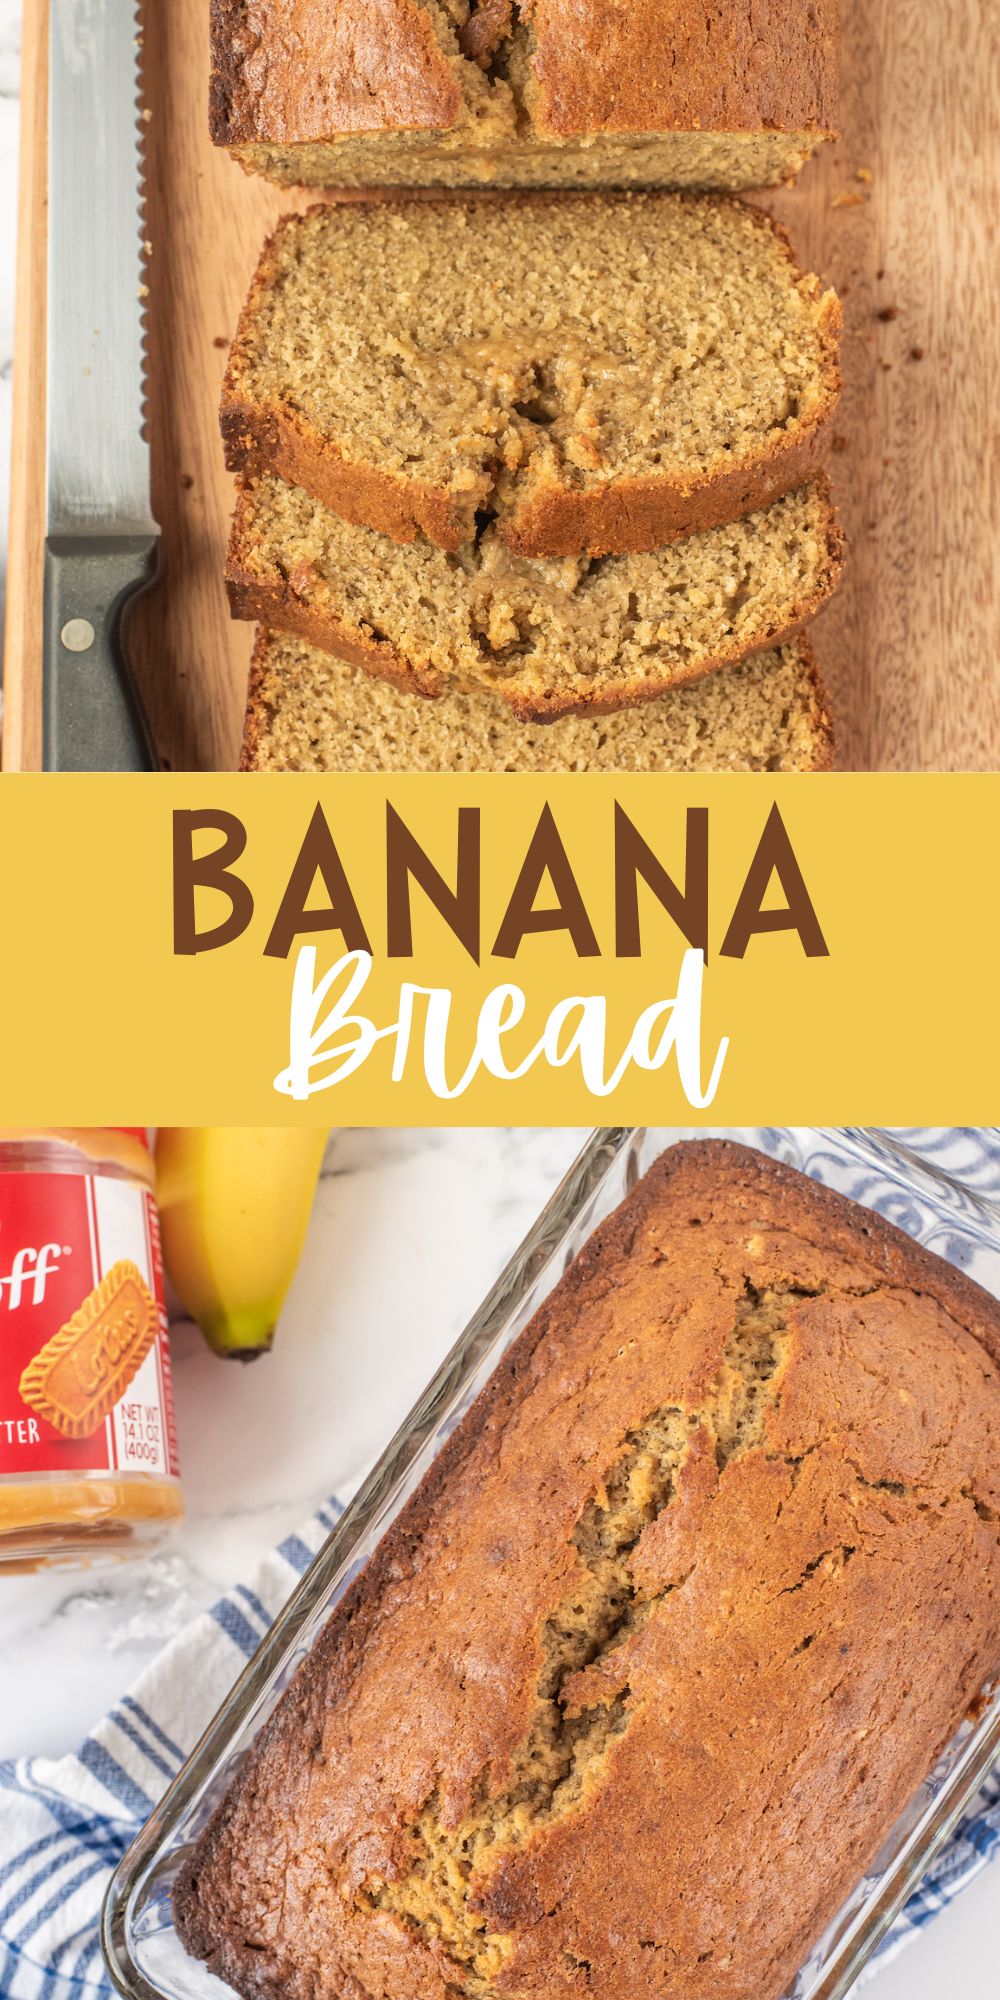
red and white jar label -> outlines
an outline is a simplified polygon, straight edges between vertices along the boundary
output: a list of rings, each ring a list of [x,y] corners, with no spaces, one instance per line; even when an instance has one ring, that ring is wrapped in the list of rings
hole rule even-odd
[[[0,1475],[143,1473],[156,1477],[178,1477],[178,1469],[158,1220],[153,1194],[138,1184],[112,1176],[0,1172]]]

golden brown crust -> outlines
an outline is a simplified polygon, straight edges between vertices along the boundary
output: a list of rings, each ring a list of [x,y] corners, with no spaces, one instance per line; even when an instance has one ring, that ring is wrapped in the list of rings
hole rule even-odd
[[[725,526],[777,500],[816,477],[827,462],[836,396],[833,392],[807,428],[798,435],[733,467],[696,479],[665,475],[628,476],[582,490],[539,485],[499,522],[502,537],[515,554],[540,558],[570,556],[583,552],[594,558],[609,554],[651,553],[691,534]]]
[[[310,493],[351,524],[374,528],[401,544],[411,543],[420,534],[446,550],[458,550],[473,532],[467,508],[451,498],[444,489],[382,469],[347,462],[332,441],[324,438],[288,409],[241,403],[234,398],[224,405],[219,418],[228,470],[258,476],[273,472]]]
[[[458,82],[434,35],[428,11],[418,0],[339,0],[337,5],[317,5],[315,0],[211,0],[212,73],[210,95],[210,134],[217,145],[235,145],[264,138],[282,145],[329,134],[414,129],[449,129],[457,120],[462,102]]]
[[[248,484],[238,490],[227,561],[226,581],[232,615],[290,633],[414,693],[431,697],[442,694],[449,678],[434,668],[414,666],[389,640],[346,625],[326,609],[311,577],[302,576],[294,581],[275,572],[268,581],[255,574],[247,556],[253,537],[253,499]],[[534,696],[500,676],[487,684],[521,719],[542,721],[573,713],[608,713],[657,699],[672,688],[698,680],[706,674],[780,644],[799,632],[835,591],[843,568],[844,541],[827,483],[821,479],[822,513],[827,552],[827,575],[811,595],[798,601],[779,626],[752,633],[745,641],[732,636],[722,641],[715,655],[688,669],[675,669],[658,680],[651,674],[640,682],[623,679],[601,696],[560,687]]]
[[[837,0],[766,0],[714,0],[707,6],[681,0],[521,0],[514,36],[530,50],[524,106],[530,136],[544,138],[682,130],[830,132],[836,123]],[[427,8],[415,0],[339,0],[337,5],[317,5],[314,0],[212,0],[211,133],[216,144],[235,146],[268,143],[285,147],[361,132],[454,131],[463,110],[459,30],[450,50],[435,36]],[[484,53],[474,35],[467,59],[474,64]],[[496,40],[495,22],[486,38],[489,58]]]
[[[837,119],[838,0],[823,0],[815,7],[798,0],[713,0],[628,0],[534,0],[528,13],[537,41],[532,67],[538,85],[534,119],[539,131],[556,136],[654,130],[754,131],[762,129],[830,131]]]
[[[593,1238],[499,1366],[326,1626],[179,1877],[173,1911],[184,1946],[247,1997],[317,2000],[385,1991],[423,2000],[472,1991],[546,2000],[598,1991],[608,2000],[651,2000],[669,1989],[689,2000],[777,2000],[1000,1659],[1000,1312],[994,1299],[876,1216],[764,1156],[722,1141],[672,1147]],[[573,1531],[623,1449],[654,1410],[689,1423],[674,1477],[626,1559],[634,1608],[590,1666],[565,1684],[563,1710],[597,1719],[622,1681],[617,1731],[591,1762],[586,1786],[547,1814],[528,1799],[526,1830],[501,1836],[465,1890],[472,1912],[506,1942],[500,1974],[470,1988],[465,1962],[421,1924],[392,1913],[419,1850],[415,1821],[428,1804],[446,1840],[483,1796],[500,1801],[534,1707],[545,1625],[581,1574]],[[729,1399],[743,1313],[763,1346],[744,1350],[750,1398],[742,1431]]]
[[[669,473],[624,477],[583,490],[538,483],[499,522],[501,537],[515,554],[531,557],[651,553],[690,534],[728,524],[779,499],[817,476],[827,462],[840,382],[832,385],[809,427],[767,452],[706,477],[683,480]],[[348,463],[330,440],[324,439],[291,411],[232,402],[222,410],[221,425],[229,471],[257,476],[275,473],[314,496],[345,520],[407,544],[421,535],[448,551],[457,552],[475,533],[475,511],[442,488],[375,467]]]
[[[691,685],[709,675],[799,637],[803,629],[835,590],[843,565],[843,538],[831,509],[829,520],[830,567],[827,582],[812,595],[796,604],[785,621],[744,643],[734,639],[731,644],[720,646],[713,658],[687,670],[677,670],[659,683],[624,681],[601,697],[576,697],[563,691],[553,691],[536,700],[498,682],[494,692],[508,703],[514,714],[522,720],[550,721],[567,714],[612,714],[623,708],[636,707],[663,697],[675,688]]]
[[[495,53],[515,26],[513,0],[478,0],[475,9],[458,31],[458,42],[463,54],[478,64],[482,69],[488,70]]]
[[[296,589],[287,578],[276,578],[267,586],[248,564],[246,554],[253,539],[253,508],[250,484],[242,480],[238,485],[227,556],[226,585],[232,618],[255,622],[294,634],[369,672],[421,696],[430,697],[440,693],[446,681],[436,670],[415,668],[388,640],[375,638],[357,627],[348,627]]]
[[[264,624],[300,637],[343,660],[419,696],[432,697],[442,693],[446,680],[433,670],[417,670],[388,642],[372,639],[359,630],[348,628],[317,608],[311,608],[289,586],[269,588],[240,570],[238,561],[231,561],[226,580],[232,617]]]
[[[833,423],[842,390],[839,351],[843,309],[834,293],[824,295],[820,321],[824,384],[822,398],[811,418],[774,445],[699,478],[681,476],[674,472],[622,478],[584,489],[537,487],[516,499],[512,513],[500,523],[503,538],[516,554],[551,558],[585,551],[589,556],[652,552],[684,536],[730,523],[782,497],[817,476],[828,461]],[[795,256],[786,230],[769,223],[794,267]]]
[[[515,553],[527,556],[601,555],[651,552],[691,533],[725,525],[807,483],[828,459],[832,426],[841,394],[840,351],[842,312],[839,300],[813,277],[809,282],[818,307],[822,392],[814,412],[773,444],[697,476],[671,469],[580,486],[530,479],[515,487],[499,520],[502,537]],[[273,471],[313,495],[345,519],[407,544],[419,534],[453,552],[474,536],[477,513],[489,508],[492,477],[487,471],[479,486],[459,497],[444,486],[345,458],[335,437],[324,435],[293,406],[253,402],[243,390],[256,342],[256,316],[278,269],[278,246],[284,231],[298,227],[300,217],[284,217],[265,245],[240,317],[223,384],[220,420],[228,470],[259,475]],[[770,217],[728,197],[713,197],[713,206],[735,207],[773,240],[796,274],[796,254],[787,230]],[[552,199],[520,191],[476,196],[436,194],[422,200],[473,209],[484,202],[525,205]],[[565,197],[571,206],[604,204],[611,218],[615,203],[636,197]],[[413,207],[413,196],[378,198],[378,206]],[[700,205],[704,196],[671,196],[670,201]],[[306,214],[322,213],[327,205],[318,204]]]
[[[426,482],[346,460],[334,440],[325,437],[292,408],[249,401],[242,386],[255,344],[255,320],[262,300],[277,273],[277,246],[286,227],[294,226],[294,217],[283,217],[266,240],[244,304],[230,351],[222,390],[220,424],[228,470],[258,475],[271,470],[309,491],[351,523],[376,527],[402,544],[422,533],[442,547],[456,550],[470,533],[469,512],[444,490]],[[386,197],[376,193],[367,198],[386,206]]]
[[[836,719],[825,680],[809,638],[801,632],[795,640],[810,678],[812,693],[812,723],[816,740],[816,755],[810,770],[819,774],[831,772],[835,767],[837,752],[837,732]]]
[[[249,668],[239,768],[242,773],[251,772],[260,768],[271,726],[272,715],[264,693],[270,632],[265,624],[257,626]]]

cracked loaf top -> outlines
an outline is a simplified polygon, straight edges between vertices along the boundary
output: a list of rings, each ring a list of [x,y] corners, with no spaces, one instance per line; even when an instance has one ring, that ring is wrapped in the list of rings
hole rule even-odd
[[[710,1141],[672,1148],[589,1244],[505,1359],[332,1619],[197,1848],[174,1897],[183,1941],[243,1994],[296,2000],[444,2000],[444,1995],[777,2000],[1000,1658],[1000,1310],[992,1299],[874,1216],[750,1150]]]
[[[604,133],[824,131],[835,122],[837,0],[712,0],[706,5],[683,0],[488,0],[270,0],[212,0],[213,67],[212,132],[218,144],[291,143],[372,132],[456,132],[485,146]]]

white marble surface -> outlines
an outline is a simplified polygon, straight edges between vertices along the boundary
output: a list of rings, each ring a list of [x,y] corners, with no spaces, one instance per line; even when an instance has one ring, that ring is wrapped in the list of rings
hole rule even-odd
[[[248,1368],[215,1358],[191,1326],[173,1330],[174,1374],[187,1521],[161,1554],[101,1572],[55,1573],[0,1580],[0,1758],[29,1750],[57,1752],[73,1745],[159,1648],[195,1611],[212,1602],[331,1492],[351,1481],[378,1455],[487,1290],[579,1147],[580,1135],[567,1132],[471,1132],[341,1133],[331,1143],[305,1255],[272,1354]]]
[[[332,1489],[349,1484],[383,1447],[580,1147],[582,1133],[545,1131],[342,1132],[331,1141],[306,1252],[272,1355],[248,1369],[214,1359],[193,1327],[174,1328],[175,1378],[187,1517],[167,1551],[103,1573],[42,1575],[0,1582],[0,1758],[34,1750],[56,1754],[73,1746],[171,1634],[239,1577]],[[876,1983],[880,2000],[931,2000],[948,1975],[968,2000],[986,2000],[997,1991],[994,1935],[1000,1910],[1000,1865],[991,1870]]]

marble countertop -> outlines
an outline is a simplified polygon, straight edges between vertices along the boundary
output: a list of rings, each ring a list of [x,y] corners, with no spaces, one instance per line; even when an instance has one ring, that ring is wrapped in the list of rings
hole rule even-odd
[[[333,1491],[346,1487],[377,1458],[579,1149],[582,1135],[568,1131],[472,1132],[341,1132],[328,1148],[307,1248],[271,1355],[249,1367],[214,1357],[195,1328],[177,1325],[172,1331],[173,1367],[186,1522],[159,1553],[99,1572],[54,1572],[0,1580],[0,1759],[26,1751],[57,1753],[74,1745],[174,1631],[236,1581]]]

